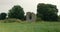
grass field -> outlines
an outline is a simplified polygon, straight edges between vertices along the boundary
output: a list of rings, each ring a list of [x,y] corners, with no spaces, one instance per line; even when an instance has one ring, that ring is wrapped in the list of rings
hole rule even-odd
[[[0,23],[0,32],[60,32],[60,22],[38,22],[36,23]]]

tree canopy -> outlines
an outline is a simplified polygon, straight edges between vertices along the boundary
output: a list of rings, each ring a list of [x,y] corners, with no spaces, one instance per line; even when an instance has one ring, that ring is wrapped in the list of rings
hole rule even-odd
[[[13,8],[9,10],[8,17],[10,18],[14,18],[23,20],[24,18],[24,12],[22,7],[18,5],[13,6],[15,7],[11,7]]]
[[[39,3],[37,6],[37,17],[39,17],[43,20],[48,21],[56,21],[58,18],[58,14],[57,16],[58,10],[56,6],[56,5],[49,4]]]

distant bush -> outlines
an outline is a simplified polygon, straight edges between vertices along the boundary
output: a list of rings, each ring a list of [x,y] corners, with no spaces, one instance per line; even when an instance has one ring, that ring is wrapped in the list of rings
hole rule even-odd
[[[2,20],[6,19],[7,14],[5,13],[1,13],[0,16],[0,20]]]

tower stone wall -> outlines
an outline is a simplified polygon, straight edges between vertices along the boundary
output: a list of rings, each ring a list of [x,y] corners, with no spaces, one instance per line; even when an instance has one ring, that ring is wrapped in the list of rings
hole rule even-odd
[[[26,17],[26,21],[33,22],[31,21],[36,21],[36,15],[34,13],[28,12],[27,11]]]

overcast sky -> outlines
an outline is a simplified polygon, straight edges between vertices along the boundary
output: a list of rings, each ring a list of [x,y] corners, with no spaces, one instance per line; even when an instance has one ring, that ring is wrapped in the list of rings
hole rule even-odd
[[[50,4],[57,5],[58,10],[59,8],[59,13],[57,14],[60,14],[60,0],[0,0],[0,14],[2,12],[6,12],[7,13],[9,9],[10,9],[15,5],[20,5],[22,8],[23,6],[23,8],[26,14],[26,12],[32,12],[36,13],[36,9],[38,8],[36,8],[38,3],[44,3],[48,4],[46,3]]]

